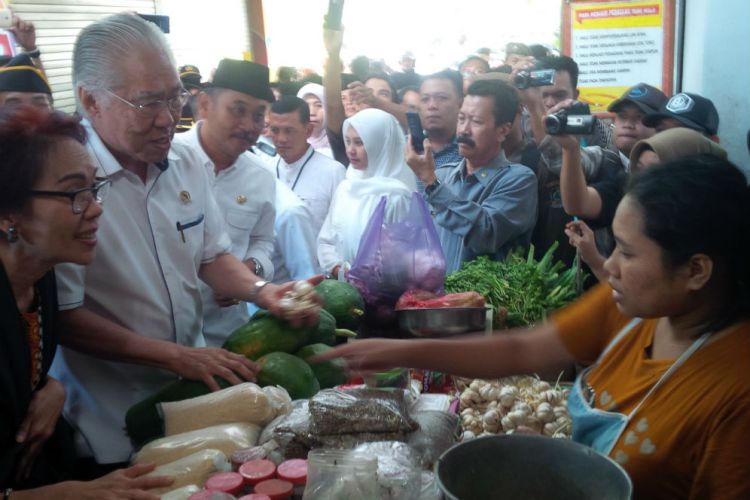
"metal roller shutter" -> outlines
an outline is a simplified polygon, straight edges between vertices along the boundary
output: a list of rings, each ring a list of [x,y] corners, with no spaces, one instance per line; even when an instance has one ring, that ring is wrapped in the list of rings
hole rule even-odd
[[[14,12],[23,19],[34,23],[37,35],[37,44],[42,53],[41,58],[52,88],[55,108],[71,112],[76,108],[72,89],[71,70],[72,51],[76,36],[83,27],[104,16],[124,11],[136,11],[142,13],[155,13],[155,4],[153,0],[15,0],[9,3]]]

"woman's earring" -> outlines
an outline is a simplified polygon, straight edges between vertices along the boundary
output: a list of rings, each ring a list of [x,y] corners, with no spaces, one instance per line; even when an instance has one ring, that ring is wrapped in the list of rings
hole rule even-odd
[[[7,240],[9,243],[13,243],[17,241],[18,239],[18,235],[17,230],[15,226],[10,226],[7,232]]]

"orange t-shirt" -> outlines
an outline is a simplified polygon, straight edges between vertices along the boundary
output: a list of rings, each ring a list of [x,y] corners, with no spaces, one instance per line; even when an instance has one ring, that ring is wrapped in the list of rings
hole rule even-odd
[[[610,454],[628,473],[633,480],[635,498],[750,499],[750,322],[744,320],[709,340],[672,374],[670,378],[650,396],[629,422]],[[589,373],[587,380],[596,393],[594,407],[629,414],[675,360],[652,360],[645,350],[651,345],[657,320],[650,319],[639,322]],[[569,352],[580,362],[593,363],[619,331],[632,320],[617,310],[610,286],[600,284],[573,305],[553,315],[552,320]]]

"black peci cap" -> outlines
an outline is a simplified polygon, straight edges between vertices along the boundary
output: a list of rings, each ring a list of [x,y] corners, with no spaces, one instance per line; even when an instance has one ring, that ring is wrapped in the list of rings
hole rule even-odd
[[[222,59],[214,75],[213,82],[204,86],[229,89],[249,95],[253,97],[271,102],[275,101],[274,95],[269,84],[269,67],[249,61],[229,59]]]

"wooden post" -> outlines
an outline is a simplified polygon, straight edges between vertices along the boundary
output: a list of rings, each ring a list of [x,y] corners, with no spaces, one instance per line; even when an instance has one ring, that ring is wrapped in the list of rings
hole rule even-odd
[[[265,34],[263,10],[263,0],[246,0],[248,20],[250,38],[250,46],[253,61],[260,64],[268,65],[268,58],[265,40]]]

